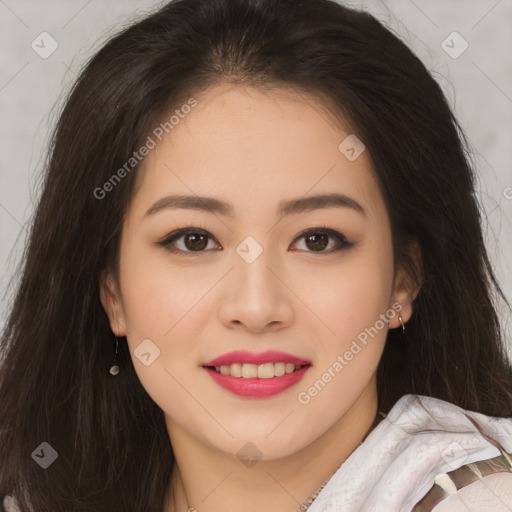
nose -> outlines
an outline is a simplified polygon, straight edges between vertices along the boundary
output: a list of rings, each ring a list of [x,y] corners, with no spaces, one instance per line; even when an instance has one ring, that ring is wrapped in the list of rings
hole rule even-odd
[[[292,299],[294,295],[290,289],[283,271],[276,261],[270,262],[265,251],[254,261],[249,264],[235,253],[233,263],[234,267],[223,284],[224,288],[218,312],[222,323],[227,327],[233,329],[238,329],[253,333],[278,331],[292,324],[294,317],[294,311]]]

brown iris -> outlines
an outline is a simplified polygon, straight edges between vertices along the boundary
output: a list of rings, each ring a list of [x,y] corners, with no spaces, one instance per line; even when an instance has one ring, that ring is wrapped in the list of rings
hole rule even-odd
[[[187,248],[192,251],[202,250],[207,247],[208,242],[208,238],[206,235],[199,233],[193,233],[184,235],[184,243]]]
[[[319,233],[315,234],[312,234],[305,237],[306,244],[310,249],[315,250],[323,250],[328,244],[328,235],[323,233]]]

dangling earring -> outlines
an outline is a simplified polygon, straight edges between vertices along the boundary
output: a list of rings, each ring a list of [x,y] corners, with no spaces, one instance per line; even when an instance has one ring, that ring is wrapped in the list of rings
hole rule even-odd
[[[110,374],[114,376],[118,375],[120,370],[119,366],[117,365],[118,345],[118,339],[116,336],[116,350],[115,352],[113,364],[110,369]]]
[[[404,335],[405,331],[405,326],[401,315],[399,315],[399,320],[402,328],[402,332]]]

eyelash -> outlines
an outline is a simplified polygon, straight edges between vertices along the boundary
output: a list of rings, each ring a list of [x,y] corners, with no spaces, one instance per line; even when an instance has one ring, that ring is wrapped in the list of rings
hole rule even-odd
[[[200,226],[189,226],[175,230],[156,244],[162,246],[167,250],[175,254],[186,256],[196,256],[211,250],[205,249],[198,251],[186,251],[172,247],[172,243],[187,234],[199,234],[204,235],[215,241],[219,245],[213,236],[205,229]],[[323,234],[336,239],[339,247],[325,251],[305,251],[314,254],[331,254],[351,247],[356,244],[347,241],[344,235],[328,227],[322,225],[314,228],[309,228],[303,231],[294,239],[293,243],[310,234]]]

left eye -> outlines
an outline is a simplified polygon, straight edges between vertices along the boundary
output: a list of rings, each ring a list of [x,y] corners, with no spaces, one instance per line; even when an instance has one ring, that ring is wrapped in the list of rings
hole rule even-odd
[[[307,252],[314,252],[331,253],[353,245],[352,243],[349,243],[343,235],[333,230],[324,228],[320,229],[311,229],[304,232],[299,235],[296,240],[304,239],[304,244],[306,248]],[[334,248],[330,247],[330,250],[325,250],[329,245],[330,239],[334,239],[337,243]]]

